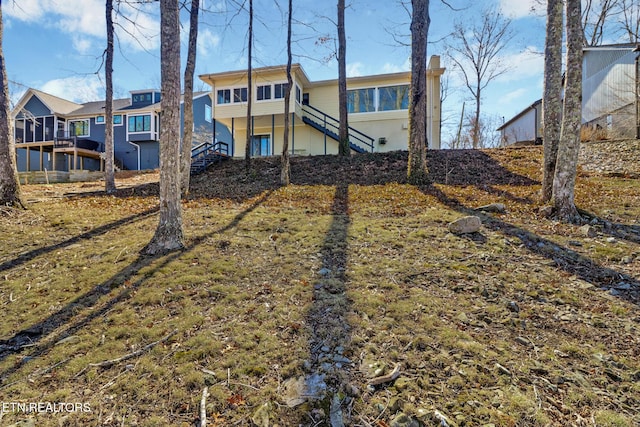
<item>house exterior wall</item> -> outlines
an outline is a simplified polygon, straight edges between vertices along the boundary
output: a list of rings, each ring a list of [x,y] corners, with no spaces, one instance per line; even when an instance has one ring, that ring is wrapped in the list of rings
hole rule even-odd
[[[295,130],[290,131],[289,148],[293,147],[294,154],[306,155],[323,154],[334,154],[338,152],[338,142],[329,137],[325,138],[325,134],[303,123],[302,119],[308,109],[300,101],[308,98],[308,104],[337,120],[338,114],[338,80],[309,82],[300,67],[293,67],[294,86],[291,92],[291,109],[294,114]],[[204,81],[210,84],[214,101],[213,109],[214,117],[232,131],[235,146],[234,157],[244,157],[247,131],[246,115],[247,107],[246,102],[233,102],[233,90],[247,86],[246,73],[237,72],[200,76]],[[348,118],[351,127],[373,139],[373,151],[381,151],[406,150],[408,146],[408,103],[401,109],[387,111],[351,112]],[[257,100],[257,86],[286,83],[286,75],[283,67],[268,67],[255,70],[252,107],[254,135],[269,135],[274,138],[272,156],[281,153],[284,116],[284,99]],[[440,68],[439,57],[435,56],[431,58],[427,80],[429,104],[428,119],[428,136],[430,148],[440,149],[440,75],[445,71]],[[410,72],[351,78],[347,82],[348,90],[367,89],[374,89],[377,104],[379,89],[410,84]],[[218,90],[230,90],[231,103],[218,103]],[[363,149],[370,150],[367,146],[359,144]],[[316,122],[322,121],[308,116]]]
[[[635,136],[635,112],[634,108],[635,84],[635,58],[637,54],[630,48],[620,48],[618,49],[600,49],[586,50],[584,55],[583,74],[583,91],[582,112],[583,122],[600,126],[608,129],[610,136],[622,137],[627,136],[631,137]]]
[[[43,116],[52,115],[52,113],[48,107],[38,98],[34,96],[25,104],[24,110],[28,111],[32,114],[37,117]],[[15,118],[24,118],[24,114],[22,109]]]
[[[87,120],[89,124],[89,135],[77,137],[78,147],[104,151],[105,133],[105,123],[96,119],[103,116],[97,102],[82,105],[70,103],[61,99],[51,103],[62,102],[67,108],[72,104],[65,114],[52,113],[51,109],[35,93],[30,90],[25,94],[17,109],[13,111],[13,116],[16,140],[16,157],[18,171],[52,170],[55,162],[56,169],[64,171],[74,168],[71,156],[63,153],[52,154],[57,129],[64,130],[68,137],[71,121]],[[117,164],[121,164],[127,169],[154,169],[159,167],[159,118],[157,112],[160,93],[153,91],[135,91],[131,96],[150,93],[150,100],[146,99],[137,102],[134,109],[130,106],[114,110],[114,116],[121,115],[121,123],[114,124],[114,153]],[[194,99],[194,125],[197,134],[194,138],[212,140],[213,124],[205,118],[205,110],[207,105],[211,106],[211,98],[208,94]],[[128,120],[130,115],[149,115],[151,132],[129,133]],[[79,156],[75,169],[82,168],[92,170],[100,170],[100,160]],[[219,123],[215,132],[230,140],[228,130]],[[25,142],[32,148],[27,151]],[[89,145],[81,146],[83,141]],[[93,144],[98,146],[88,147]]]
[[[508,125],[501,129],[501,139],[504,145],[509,145],[521,142],[534,142],[540,133],[535,130],[540,129],[540,115],[536,107],[530,107],[518,117],[512,120]]]

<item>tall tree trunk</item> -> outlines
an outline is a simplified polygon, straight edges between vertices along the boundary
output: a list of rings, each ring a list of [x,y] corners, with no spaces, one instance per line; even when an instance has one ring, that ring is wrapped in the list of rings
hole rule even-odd
[[[153,255],[183,248],[183,238],[180,197],[180,151],[179,147],[180,137],[180,42],[179,9],[178,0],[160,0],[161,20],[161,90],[162,102],[160,134],[160,214],[159,223],[154,236],[148,245],[141,251],[145,254]]]
[[[0,206],[7,206],[24,208],[20,194],[20,187],[16,167],[14,136],[10,116],[10,105],[9,98],[8,81],[2,45],[3,45],[3,28],[1,2],[0,5],[0,75],[2,87],[0,89]]]
[[[581,25],[581,0],[566,0],[567,54],[563,116],[556,168],[553,186],[553,199],[556,217],[567,222],[580,222],[580,218],[574,203],[574,193],[580,142],[582,90],[582,79],[583,37]]]
[[[281,160],[281,184],[287,186],[290,182],[290,162],[288,148],[290,117],[290,98],[293,81],[291,73],[292,59],[291,39],[292,33],[292,0],[288,0],[288,14],[287,47],[287,64],[286,68],[287,82],[287,86],[285,91],[284,120],[283,145]]]
[[[553,180],[555,172],[560,134],[560,126],[562,115],[562,100],[561,96],[562,88],[562,37],[563,15],[563,0],[547,0],[547,18],[545,48],[543,110],[543,127],[544,157],[541,199],[543,203],[550,202],[553,191]]]
[[[253,134],[252,117],[252,57],[253,23],[253,0],[249,0],[249,15],[248,38],[248,54],[247,77],[247,110],[246,123],[247,121],[246,130],[245,167],[247,173],[251,167],[251,147]]]
[[[112,193],[116,190],[115,179],[114,151],[113,120],[113,66],[114,44],[113,7],[113,0],[106,0],[106,22],[107,42],[105,66],[106,93],[105,106],[105,193]]]
[[[481,101],[482,86],[478,83],[476,92],[477,96],[475,100],[476,104],[473,122],[472,125],[472,145],[474,149],[480,148],[480,123]],[[478,82],[480,82],[480,77],[478,77]]]
[[[192,0],[191,4],[189,37],[187,59],[184,76],[184,132],[182,144],[181,163],[181,191],[183,196],[187,195],[189,191],[192,143],[193,137],[193,126],[194,122],[193,113],[193,98],[194,76],[196,61],[196,55],[198,28],[199,0]]]
[[[340,156],[350,156],[349,135],[348,115],[347,106],[347,88],[346,65],[346,45],[345,22],[345,0],[338,0],[337,10],[338,14],[338,22],[337,26],[338,38],[338,67],[339,77],[338,81],[339,93],[339,143],[338,152]]]
[[[427,134],[427,51],[428,31],[430,22],[429,9],[429,0],[412,0],[412,11],[411,34],[412,45],[411,50],[411,82],[409,112],[409,147],[408,178],[411,183],[417,184],[426,183],[428,179],[428,173],[426,153],[428,147]]]

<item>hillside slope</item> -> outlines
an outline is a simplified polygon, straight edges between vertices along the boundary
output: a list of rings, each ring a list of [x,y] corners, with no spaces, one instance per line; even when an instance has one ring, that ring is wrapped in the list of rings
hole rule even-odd
[[[209,425],[308,426],[334,425],[369,426],[631,426],[640,424],[640,184],[628,170],[599,172],[582,165],[577,187],[577,203],[589,216],[587,226],[564,225],[538,216],[540,147],[501,150],[430,152],[428,160],[433,183],[419,188],[405,183],[406,153],[356,155],[349,160],[326,156],[292,159],[292,186],[280,188],[278,159],[256,159],[248,176],[241,161],[230,161],[195,178],[189,198],[182,203],[186,250],[149,259],[138,255],[157,225],[157,174],[119,176],[117,196],[105,196],[99,183],[24,186],[30,211],[1,210],[0,221],[0,403],[80,403],[57,412],[24,413],[14,407],[0,414],[0,424],[51,426],[198,426],[203,401]],[[451,235],[446,224],[470,213],[482,218],[479,233]],[[475,208],[492,203],[504,203],[505,213],[480,212]]]

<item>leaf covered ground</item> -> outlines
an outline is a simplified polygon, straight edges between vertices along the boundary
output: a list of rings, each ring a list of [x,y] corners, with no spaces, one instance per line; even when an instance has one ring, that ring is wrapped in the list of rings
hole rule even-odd
[[[23,186],[30,210],[0,212],[0,397],[0,426],[31,421],[38,426],[198,426],[204,389],[208,425],[315,426],[335,424],[338,417],[350,426],[632,426],[640,424],[640,286],[640,180],[582,172],[577,183],[577,204],[588,216],[590,231],[539,216],[540,147],[516,149],[430,152],[429,162],[432,184],[418,187],[405,184],[406,153],[359,155],[347,160],[325,156],[292,159],[292,185],[280,188],[278,159],[256,159],[249,175],[240,161],[229,161],[194,179],[190,197],[182,203],[186,250],[152,258],[138,256],[157,225],[157,173],[120,175],[117,195],[105,196],[100,183]],[[471,213],[482,218],[481,232],[462,237],[447,232],[448,222]],[[25,414],[16,405],[36,402],[81,404],[41,410]],[[496,202],[506,204],[507,213],[480,213],[473,208]],[[391,381],[375,381],[395,371],[400,374]],[[318,387],[300,392],[300,383]]]

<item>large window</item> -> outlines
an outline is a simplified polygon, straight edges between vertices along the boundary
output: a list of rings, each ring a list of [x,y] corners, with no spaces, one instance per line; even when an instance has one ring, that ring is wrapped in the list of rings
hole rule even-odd
[[[227,104],[231,103],[231,90],[229,89],[219,89],[217,92],[217,104]]]
[[[245,102],[247,101],[247,88],[235,88],[234,91],[234,103]]]
[[[89,119],[82,120],[69,121],[69,130],[71,135],[78,137],[86,137],[90,136],[89,129]]]
[[[246,87],[238,88],[218,89],[217,92],[216,102],[218,105],[223,104],[239,103],[243,102],[247,102],[247,94],[248,92]]]
[[[374,88],[366,88],[349,90],[347,94],[348,113],[358,113],[382,111],[387,111],[404,110],[408,109],[409,97],[409,85],[397,85]]]
[[[151,132],[151,115],[138,115],[136,116],[129,116],[128,121],[128,131],[131,133]]]
[[[270,100],[271,98],[271,85],[260,85],[262,86],[257,86],[257,89],[256,98],[258,101],[263,100]]]
[[[285,83],[277,83],[279,84],[274,84],[274,99],[281,99],[285,97],[286,93],[287,85],[289,84]]]
[[[409,85],[399,85],[397,86],[391,86],[378,88],[379,100],[378,111],[382,111],[401,110],[408,109],[409,95]]]
[[[375,111],[375,88],[366,88],[362,89],[349,90],[347,93],[347,108],[349,113],[354,113],[371,112]]]

